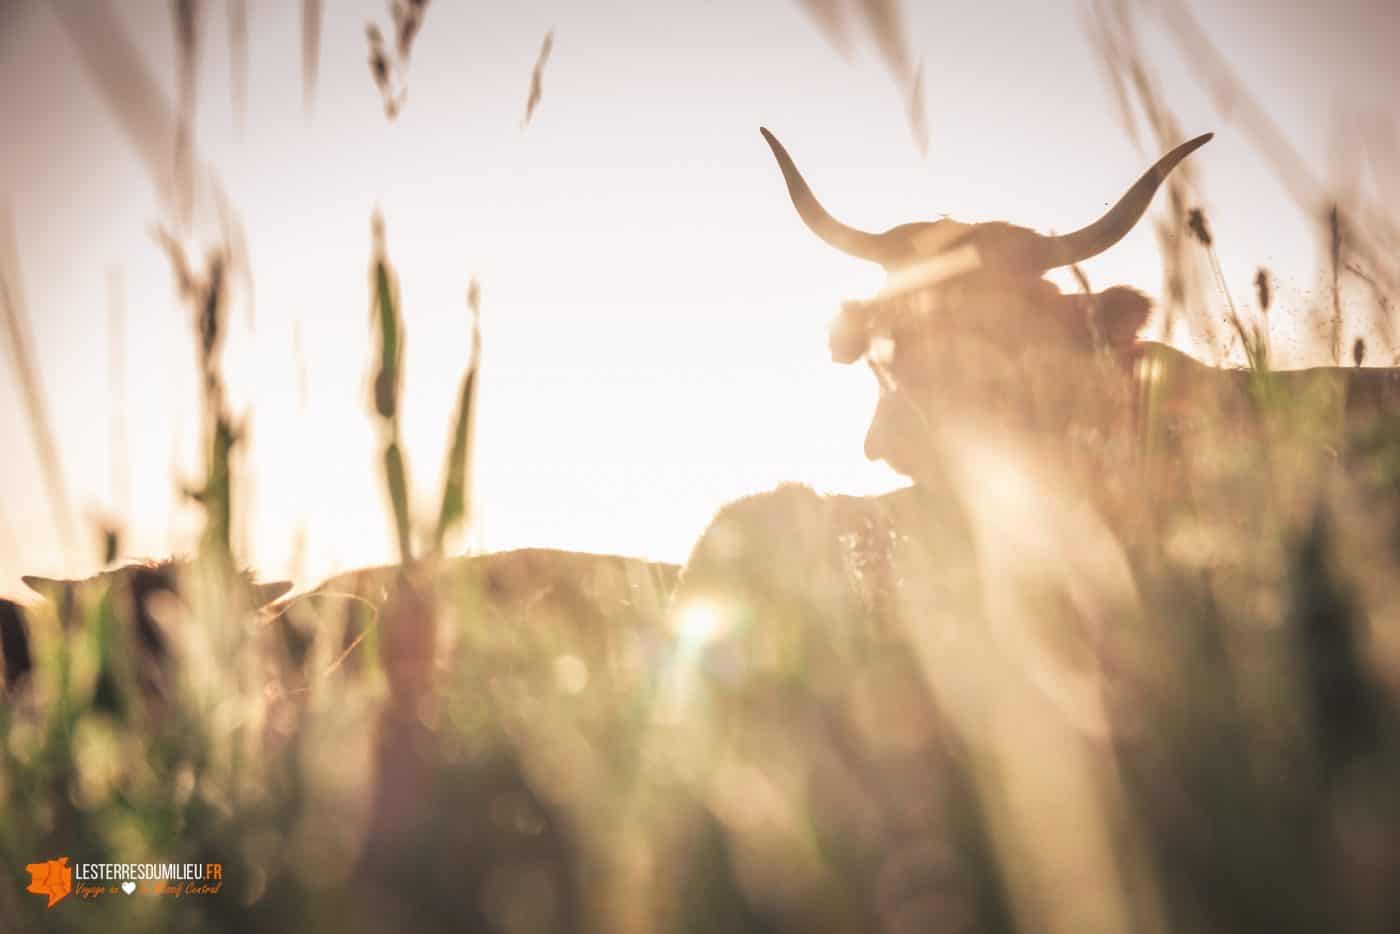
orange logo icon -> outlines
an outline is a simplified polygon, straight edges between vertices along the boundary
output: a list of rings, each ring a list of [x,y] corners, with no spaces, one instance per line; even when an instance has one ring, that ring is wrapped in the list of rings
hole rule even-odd
[[[68,865],[68,857],[26,865],[26,869],[31,877],[27,892],[48,896],[47,908],[51,908],[72,892],[72,870]]]

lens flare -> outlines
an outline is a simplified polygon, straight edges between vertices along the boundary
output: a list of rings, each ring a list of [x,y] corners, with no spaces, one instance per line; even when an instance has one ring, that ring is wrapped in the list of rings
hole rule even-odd
[[[689,651],[697,650],[714,641],[729,629],[729,615],[719,606],[711,602],[702,600],[694,600],[681,607],[677,613],[674,622],[683,649]]]

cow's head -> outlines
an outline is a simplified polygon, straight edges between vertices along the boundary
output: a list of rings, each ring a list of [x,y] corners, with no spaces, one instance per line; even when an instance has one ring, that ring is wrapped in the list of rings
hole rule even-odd
[[[1091,367],[1098,350],[1114,351],[1125,362],[1150,308],[1147,298],[1132,290],[1118,287],[1095,295],[1064,295],[1043,276],[1050,270],[1084,261],[1112,247],[1135,226],[1166,176],[1188,155],[1212,138],[1208,133],[1182,144],[1161,158],[1101,218],[1071,233],[1052,236],[1002,222],[969,224],[947,219],[901,225],[876,234],[839,222],[823,208],[779,141],[764,128],[762,133],[778,161],[794,205],[806,225],[827,243],[853,256],[882,265],[888,280],[874,300],[847,303],[830,329],[832,359],[845,364],[865,358],[880,381],[881,397],[866,440],[865,454],[917,480],[929,457],[930,428],[952,414],[983,424],[1010,424],[1063,434],[1075,411],[1083,408],[1081,371]]]
[[[199,569],[198,563],[181,559],[129,564],[82,579],[57,579],[26,574],[22,582],[51,603],[54,615],[65,625],[75,625],[105,599],[118,628],[115,637],[136,661],[137,673],[143,688],[157,694],[162,693],[170,652],[171,626],[188,615],[188,584]],[[272,603],[292,589],[291,581],[257,582],[247,570],[219,582],[229,587],[215,598],[220,608],[239,613],[255,611]],[[21,618],[20,623],[6,628],[13,631],[4,647],[8,667],[11,657],[24,659],[25,671],[12,671],[6,681],[18,683],[32,665]],[[25,640],[22,656],[20,639]]]

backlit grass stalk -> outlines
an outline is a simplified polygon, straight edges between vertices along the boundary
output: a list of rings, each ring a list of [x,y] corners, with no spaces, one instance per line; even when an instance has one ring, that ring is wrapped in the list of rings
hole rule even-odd
[[[1328,232],[1330,287],[1332,301],[1331,342],[1332,362],[1339,365],[1341,361],[1342,319],[1340,280],[1343,246],[1342,222],[1338,206],[1335,202],[1329,206],[1326,217]]]
[[[108,358],[110,387],[111,423],[110,429],[112,501],[110,521],[129,521],[131,485],[128,452],[125,387],[126,383],[125,352],[125,284],[120,269],[113,268],[108,275]]]
[[[188,230],[193,217],[195,190],[195,174],[193,146],[193,128],[196,103],[199,50],[199,35],[202,18],[200,0],[175,0],[172,6],[173,20],[177,49],[179,79],[175,144],[175,173],[177,189],[177,220],[182,230]]]
[[[319,66],[323,8],[321,0],[302,0],[301,34],[303,97],[304,112],[309,115],[312,111],[314,104]]]
[[[215,556],[231,567],[234,499],[232,460],[242,433],[228,409],[221,366],[221,357],[226,320],[229,254],[226,247],[213,248],[207,257],[204,274],[198,276],[192,271],[181,246],[168,231],[158,230],[155,237],[170,258],[181,297],[192,307],[196,334],[196,358],[200,382],[202,431],[202,442],[205,454],[203,486],[186,491],[188,495],[202,506],[206,515],[205,529],[201,542],[201,554]]]
[[[1203,247],[1209,260],[1215,283],[1226,303],[1227,309],[1227,320],[1240,339],[1251,372],[1258,374],[1266,373],[1269,369],[1267,338],[1262,327],[1256,325],[1251,332],[1246,330],[1225,280],[1204,213],[1200,208],[1189,211],[1187,227],[1192,235]]]
[[[373,253],[371,264],[371,329],[378,342],[377,367],[373,381],[374,410],[379,419],[384,446],[382,457],[401,560],[407,565],[413,560],[407,474],[400,439],[399,401],[401,390],[404,335],[397,282],[387,256],[383,217],[376,213],[372,221]]]
[[[522,130],[529,125],[534,113],[542,98],[543,84],[543,71],[552,51],[553,41],[553,33],[551,29],[544,38],[532,71],[525,112],[521,124]]]
[[[383,98],[386,117],[392,120],[396,118],[406,99],[407,70],[414,41],[421,28],[429,0],[391,0],[390,13],[394,28],[394,40],[391,48],[378,24],[373,22],[366,24],[366,35],[370,50],[369,62],[372,77]]]
[[[248,53],[248,23],[247,0],[230,0],[227,4],[231,87],[231,99],[235,127],[241,135],[246,123]]]
[[[444,477],[444,485],[438,521],[434,536],[434,553],[440,556],[443,552],[445,539],[456,527],[465,525],[471,519],[469,473],[474,412],[475,386],[479,370],[481,345],[480,326],[480,289],[474,279],[468,289],[467,301],[471,314],[471,353],[468,367],[462,382],[452,435],[452,440]]]
[[[43,470],[42,474],[61,543],[65,551],[73,551],[74,521],[57,447],[45,404],[28,319],[16,252],[12,222],[7,208],[0,204],[0,315],[3,319],[34,442]]]
[[[251,723],[240,717],[229,727],[210,729],[219,712],[234,704],[248,711],[254,709],[256,693],[244,615],[251,609],[246,594],[237,586],[232,532],[236,501],[235,457],[244,436],[242,426],[229,410],[221,360],[227,328],[232,276],[236,273],[233,248],[227,239],[207,252],[202,274],[192,271],[183,247],[168,231],[158,230],[155,237],[169,255],[179,292],[193,314],[201,410],[201,443],[204,457],[202,485],[184,491],[204,510],[204,524],[197,560],[180,575],[181,596],[188,602],[193,650],[198,657],[222,660],[219,664],[191,670],[181,687],[183,703],[205,730],[201,736],[209,764],[228,799],[238,802],[258,784],[246,747],[257,738]]]

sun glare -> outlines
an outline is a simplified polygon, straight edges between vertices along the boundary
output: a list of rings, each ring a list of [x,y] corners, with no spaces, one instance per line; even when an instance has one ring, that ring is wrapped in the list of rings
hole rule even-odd
[[[683,652],[694,652],[713,642],[727,632],[733,620],[727,611],[713,602],[701,599],[695,599],[678,609],[673,622],[678,632]]]

